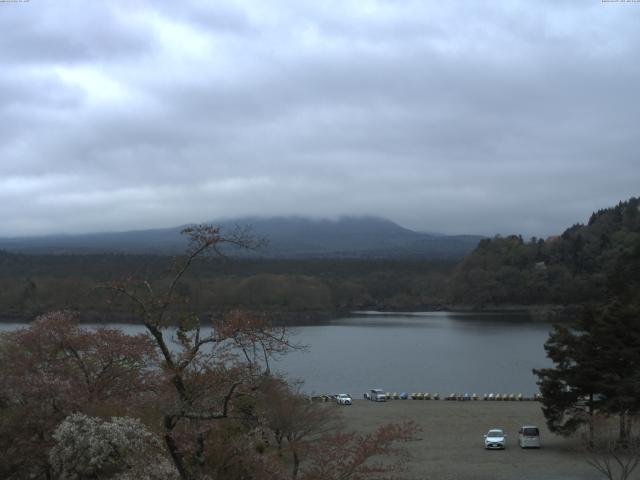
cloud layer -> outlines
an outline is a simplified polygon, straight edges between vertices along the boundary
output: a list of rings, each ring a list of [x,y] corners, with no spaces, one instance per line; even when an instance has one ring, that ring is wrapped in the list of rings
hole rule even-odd
[[[387,217],[411,228],[452,233],[548,235],[587,218],[591,211],[640,193],[639,119],[640,4],[620,2],[508,1],[503,2],[371,1],[279,1],[263,2],[54,2],[0,3],[0,205],[0,235],[119,230],[165,226],[242,215],[296,215],[329,216],[371,214]]]

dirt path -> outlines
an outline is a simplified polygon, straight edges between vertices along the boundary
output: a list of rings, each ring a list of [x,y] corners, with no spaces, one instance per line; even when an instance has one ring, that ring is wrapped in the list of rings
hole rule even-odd
[[[371,431],[383,423],[414,420],[423,430],[418,440],[409,446],[414,458],[408,465],[407,478],[425,480],[513,480],[598,480],[602,478],[594,469],[586,464],[579,450],[579,441],[561,438],[547,431],[539,402],[515,402],[394,400],[384,403],[356,400],[353,406],[341,407],[347,428],[362,431]],[[521,450],[518,446],[518,428],[523,425],[537,425],[541,430],[542,448]],[[506,451],[486,451],[483,447],[483,434],[491,427],[503,428],[508,435]]]

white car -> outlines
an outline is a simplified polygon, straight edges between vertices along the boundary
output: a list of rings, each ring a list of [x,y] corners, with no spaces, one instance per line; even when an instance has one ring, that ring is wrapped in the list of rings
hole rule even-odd
[[[381,402],[385,402],[387,400],[386,393],[381,389],[371,389],[369,393],[369,399],[375,401]]]
[[[540,438],[540,434],[539,429],[535,426],[522,426],[519,430],[519,446],[522,448],[541,448]]]
[[[485,449],[506,449],[506,435],[502,429],[490,429],[487,434],[484,435],[484,441]]]
[[[346,394],[338,394],[334,397],[338,405],[352,405],[352,398],[350,395]]]

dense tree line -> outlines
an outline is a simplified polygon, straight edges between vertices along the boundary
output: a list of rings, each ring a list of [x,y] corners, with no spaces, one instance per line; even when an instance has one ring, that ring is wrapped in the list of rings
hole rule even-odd
[[[597,211],[591,217],[586,225],[575,224],[559,236],[526,241],[520,236],[498,237],[482,240],[474,252],[461,262],[452,278],[450,295],[452,302],[480,306],[510,304],[569,304],[600,303],[605,301],[627,284],[637,282],[640,271],[629,262],[640,248],[640,199],[632,198],[613,207]]]
[[[441,305],[446,301],[447,280],[456,263],[450,261],[428,260],[377,260],[331,259],[288,260],[278,259],[213,259],[206,261],[199,259],[184,279],[180,287],[199,312],[243,308],[283,314],[283,318],[299,321],[357,309],[410,309],[418,307]],[[108,314],[113,318],[129,320],[127,307],[117,299],[109,302],[105,291],[96,291],[95,287],[113,278],[158,278],[165,270],[169,257],[146,255],[31,255],[0,252],[0,315],[6,318],[28,319],[50,310],[71,309],[81,311],[86,318],[98,320]]]

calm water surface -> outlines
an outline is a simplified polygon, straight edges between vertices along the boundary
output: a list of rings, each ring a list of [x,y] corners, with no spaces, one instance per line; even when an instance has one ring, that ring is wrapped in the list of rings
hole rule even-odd
[[[305,379],[305,391],[320,393],[348,392],[359,397],[365,391],[372,388],[381,388],[388,391],[435,392],[445,395],[453,392],[486,393],[523,393],[531,396],[537,389],[531,369],[551,365],[545,355],[543,345],[550,329],[550,324],[530,321],[522,315],[437,312],[406,314],[384,314],[368,313],[337,319],[325,325],[297,327],[292,330],[293,339],[308,346],[307,351],[290,353],[271,366],[292,378]],[[141,325],[113,325],[132,333],[144,331]],[[0,324],[1,330],[16,328],[21,324]]]
[[[348,392],[359,395],[370,388],[381,388],[388,391],[414,391],[447,393],[458,392],[480,393],[501,392],[532,394],[538,390],[531,369],[551,365],[545,355],[543,345],[551,328],[549,324],[535,323],[522,316],[510,315],[465,314],[446,312],[430,312],[416,314],[376,315],[362,315],[338,319],[330,325],[297,328],[296,337],[310,346],[309,353],[288,355],[277,366],[292,377],[304,378],[308,390],[319,392]]]

